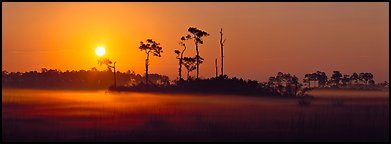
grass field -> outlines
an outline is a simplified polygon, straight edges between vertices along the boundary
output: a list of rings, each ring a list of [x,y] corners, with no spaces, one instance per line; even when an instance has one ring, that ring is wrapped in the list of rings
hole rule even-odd
[[[227,95],[206,95],[139,93],[126,92],[122,93],[110,93],[103,91],[77,91],[2,89],[2,141],[389,141],[389,92],[351,91],[314,91],[309,93],[315,97],[310,106],[299,106],[297,99],[276,98],[268,97],[254,97]]]

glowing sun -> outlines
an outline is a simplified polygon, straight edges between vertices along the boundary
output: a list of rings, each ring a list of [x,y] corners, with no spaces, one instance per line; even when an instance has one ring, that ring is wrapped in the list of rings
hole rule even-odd
[[[95,51],[98,56],[103,56],[104,55],[106,51],[104,47],[100,46],[98,47],[97,47]]]

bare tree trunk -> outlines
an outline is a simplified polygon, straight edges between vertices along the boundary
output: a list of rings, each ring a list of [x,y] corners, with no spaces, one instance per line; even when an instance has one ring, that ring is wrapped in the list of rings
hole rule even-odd
[[[187,82],[189,79],[189,75],[190,71],[188,69],[187,74]]]
[[[146,64],[146,83],[147,85],[149,80],[148,79],[148,69],[149,57],[149,53],[147,53]]]
[[[116,65],[115,67],[116,62],[114,62],[114,68],[113,66],[114,70],[114,88],[116,88]]]
[[[196,67],[197,71],[196,74],[196,78],[198,81],[199,75],[199,55],[198,44],[196,41],[195,45],[196,43],[196,51],[197,55],[196,60]]]
[[[179,81],[182,81],[182,77],[181,73],[182,69],[182,58],[180,58],[179,61]]]
[[[217,79],[218,75],[218,70],[217,61],[217,57],[215,60],[215,67],[216,73],[215,71],[216,75],[215,73]]]
[[[223,76],[224,75],[223,66],[223,57],[224,59],[223,52],[223,48],[225,40],[224,41],[224,42],[223,42],[222,38],[223,34],[222,32],[222,28],[221,27],[220,35],[220,39],[221,53],[221,75]]]
[[[182,52],[181,51],[181,55],[179,65],[179,80],[182,81],[183,80],[182,77],[182,72],[181,74],[182,70],[183,56],[184,53],[186,49],[186,47],[184,44],[184,48]]]

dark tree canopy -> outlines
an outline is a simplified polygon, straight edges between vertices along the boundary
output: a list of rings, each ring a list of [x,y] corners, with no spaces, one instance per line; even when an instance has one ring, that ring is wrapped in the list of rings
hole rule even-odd
[[[184,57],[183,60],[183,64],[187,69],[191,71],[196,69],[196,64],[197,58],[195,57]],[[201,57],[199,57],[199,63],[203,63],[203,60],[205,60]]]
[[[201,44],[203,44],[203,40],[201,38],[205,36],[209,36],[210,35],[206,32],[194,27],[190,27],[188,30],[188,32],[192,33],[194,37],[193,37],[196,41],[197,42]],[[186,37],[187,39],[191,38],[191,36],[187,35]]]
[[[112,64],[112,61],[108,60],[110,59],[105,58],[102,58],[98,59],[98,64],[103,65],[107,65]]]
[[[178,50],[174,50],[175,53],[179,55],[181,52]]]
[[[331,80],[336,84],[334,85],[339,85],[339,81],[340,82],[343,75],[339,72],[341,71],[333,71],[333,73],[331,77]]]
[[[142,50],[144,50],[148,55],[151,51],[155,57],[156,56],[161,57],[161,53],[163,53],[162,47],[159,45],[161,44],[154,41],[152,39],[148,39],[147,38],[146,43],[145,43],[141,41],[140,44],[139,49]]]

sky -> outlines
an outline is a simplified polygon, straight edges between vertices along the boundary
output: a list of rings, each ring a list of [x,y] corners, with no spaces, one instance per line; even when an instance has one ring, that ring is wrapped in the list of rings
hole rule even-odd
[[[270,76],[274,76],[279,72],[290,73],[301,78],[307,73],[311,73],[318,70],[326,72],[330,77],[333,70],[338,70],[345,74],[350,74],[354,72],[370,72],[374,74],[374,80],[378,82],[389,81],[389,3],[378,2],[374,3],[278,3],[222,2],[218,3],[206,2],[168,2],[162,3],[142,2],[110,3],[106,2],[88,3],[79,2],[73,3],[67,2],[43,3],[2,2],[2,70],[21,72],[35,70],[39,71],[43,68],[64,70],[88,70],[94,67],[105,71],[105,66],[100,66],[97,62],[98,57],[95,53],[95,49],[99,46],[106,47],[105,57],[117,62],[117,69],[121,71],[133,70],[137,73],[144,74],[146,53],[138,49],[140,42],[150,38],[160,43],[163,48],[162,57],[150,57],[149,73],[156,73],[167,75],[172,79],[178,78],[178,62],[174,50],[183,48],[178,44],[181,36],[188,34],[187,29],[191,27],[196,27],[209,33],[210,36],[203,38],[204,44],[200,46],[200,56],[205,58],[204,63],[200,65],[200,78],[207,78],[215,76],[215,61],[217,57],[220,71],[220,28],[222,28],[226,40],[224,48],[224,72],[230,77],[237,77],[266,81]],[[195,56],[195,44],[188,40],[185,56]],[[191,75],[196,75],[194,70]]]

